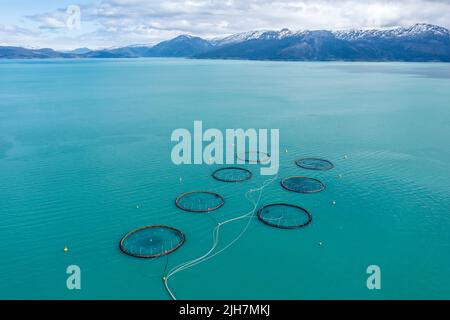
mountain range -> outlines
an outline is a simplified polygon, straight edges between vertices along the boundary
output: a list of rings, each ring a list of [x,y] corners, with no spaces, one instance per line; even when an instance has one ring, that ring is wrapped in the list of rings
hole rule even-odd
[[[313,61],[435,61],[450,62],[450,32],[445,28],[429,24],[417,24],[407,28],[402,27],[382,30],[355,30],[339,31],[317,30],[292,31],[288,29],[283,29],[279,31],[252,31],[233,35],[222,38],[206,39],[188,35],[182,35],[170,40],[159,43],[153,46],[139,45],[99,50],[91,50],[84,48],[63,52],[50,49],[30,49],[19,47],[10,47],[0,46],[0,58],[128,58],[151,57],[177,57],[203,59],[232,59],[265,60]]]

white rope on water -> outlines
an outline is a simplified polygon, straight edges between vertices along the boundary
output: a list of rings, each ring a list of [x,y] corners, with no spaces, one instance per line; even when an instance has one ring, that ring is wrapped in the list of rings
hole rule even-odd
[[[181,264],[171,269],[163,279],[166,290],[173,300],[177,300],[176,296],[169,287],[169,279],[176,274],[208,260],[219,254],[230,247],[240,239],[247,230],[252,220],[250,218],[249,220],[244,228],[237,237],[220,250],[216,252],[214,252],[219,243],[220,230],[223,225],[239,220],[253,217],[261,198],[263,190],[277,179],[279,175],[277,175],[272,178],[267,180],[258,188],[248,190],[245,195],[246,199],[250,201],[253,205],[253,207],[250,211],[243,215],[218,223],[216,227],[213,229],[212,246],[206,253],[199,257]],[[258,196],[256,201],[250,196],[255,192],[259,192]]]

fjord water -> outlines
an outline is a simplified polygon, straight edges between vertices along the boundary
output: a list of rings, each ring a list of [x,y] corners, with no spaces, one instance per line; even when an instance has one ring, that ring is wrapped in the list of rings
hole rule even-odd
[[[213,227],[220,221],[243,214],[253,208],[243,195],[247,190],[261,185],[267,177],[261,177],[257,166],[248,166],[254,173],[253,180],[237,184],[222,183],[209,177],[215,166],[175,166],[170,159],[172,130],[179,128],[192,130],[193,120],[202,120],[206,128],[280,128],[281,166],[278,179],[263,191],[260,205],[276,202],[288,202],[306,207],[313,216],[313,224],[300,230],[275,230],[253,218],[246,233],[229,249],[202,264],[175,275],[169,283],[179,299],[264,299],[385,299],[450,298],[450,147],[450,64],[382,63],[327,63],[216,61],[164,59],[140,59],[135,60],[60,60],[0,61],[0,298],[117,299],[169,299],[161,280],[164,269],[197,257],[210,249]],[[150,260],[132,258],[120,252],[118,244],[123,235],[134,228],[153,224],[166,224],[183,230],[187,240],[183,247],[166,258]],[[196,188],[219,192],[227,200],[223,208],[208,214],[182,212],[173,205],[176,195]],[[305,175],[320,179],[328,186],[323,193],[305,195],[288,192],[280,187],[279,179],[292,175]],[[332,171],[314,172],[295,167],[293,160],[305,156],[322,156],[337,165]],[[223,226],[219,248],[233,240],[246,225],[246,220]],[[68,290],[66,286],[66,267],[77,264],[81,269],[81,290]],[[378,265],[381,269],[381,290],[369,291],[366,285],[368,265]]]

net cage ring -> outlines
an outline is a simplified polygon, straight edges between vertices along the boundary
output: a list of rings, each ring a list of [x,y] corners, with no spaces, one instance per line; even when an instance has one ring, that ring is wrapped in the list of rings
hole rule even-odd
[[[156,258],[164,256],[169,254],[175,251],[181,247],[185,243],[186,239],[184,233],[178,229],[169,226],[163,225],[152,225],[150,226],[146,226],[140,227],[131,231],[124,236],[121,240],[119,244],[120,250],[127,255],[138,258]],[[161,252],[155,253],[142,253],[142,250],[139,250],[139,253],[133,251],[126,248],[126,243],[129,239],[138,234],[145,231],[150,230],[158,230],[156,229],[172,232],[174,236],[179,240],[173,246],[173,241],[170,242],[170,248],[168,249],[161,250]],[[152,243],[153,239],[150,240]],[[163,249],[163,247],[160,248]]]
[[[310,157],[308,158],[302,158],[295,160],[295,164],[300,167],[304,169],[320,171],[325,171],[333,169],[335,167],[333,163],[330,161],[325,159]]]
[[[271,158],[270,154],[265,152],[259,151],[249,151],[235,155],[238,160],[245,161],[245,163],[261,164],[265,164],[269,162]],[[256,154],[256,160],[250,160],[249,158],[251,154]]]
[[[212,177],[216,180],[223,182],[241,182],[246,181],[252,178],[253,175],[251,171],[247,169],[238,167],[229,167],[225,168],[221,168],[216,170],[212,173]],[[224,173],[228,171],[228,172],[233,171],[238,171],[245,175],[241,178],[237,179],[228,179],[220,176],[220,173]]]
[[[224,205],[225,201],[224,197],[221,195],[217,193],[209,191],[203,190],[196,190],[192,191],[183,193],[176,198],[175,200],[175,204],[179,209],[190,212],[209,212],[214,211],[218,209]],[[205,208],[189,208],[180,204],[181,200],[196,194],[201,195],[206,195],[214,197],[213,200],[218,200],[218,203],[213,206]],[[196,203],[200,205],[200,201]]]
[[[307,226],[312,223],[312,216],[310,212],[304,208],[296,205],[285,203],[275,203],[267,205],[260,208],[257,213],[258,218],[262,223],[271,227],[282,229],[299,229]],[[306,216],[306,221],[298,224],[287,225],[283,225],[272,222],[269,220],[276,221],[281,221],[281,218],[274,219],[276,218],[269,219],[264,217],[264,211],[268,209],[275,207],[284,207],[297,210]]]
[[[326,185],[321,181],[317,179],[303,176],[290,176],[292,177],[287,177],[281,180],[280,185],[286,190],[293,192],[307,194],[317,193],[321,192],[326,189]],[[293,180],[306,181],[311,185],[306,184],[297,188],[288,185],[288,182]],[[316,184],[317,188],[312,188],[311,186],[312,183]]]

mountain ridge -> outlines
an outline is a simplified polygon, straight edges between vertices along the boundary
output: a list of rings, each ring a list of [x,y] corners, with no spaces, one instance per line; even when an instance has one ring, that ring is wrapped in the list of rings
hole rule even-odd
[[[239,33],[220,38],[206,39],[190,35],[181,35],[169,40],[163,41],[153,46],[137,45],[97,50],[84,49],[61,52],[50,49],[28,49],[20,47],[0,47],[0,58],[128,58],[151,57],[177,57],[201,59],[237,59],[260,60],[327,61],[436,61],[450,62],[450,33],[448,29],[438,26],[424,23],[420,23],[409,27],[402,27],[386,29],[359,29],[334,31],[328,30],[306,30],[292,31],[286,28],[279,31],[269,30],[259,30]]]

